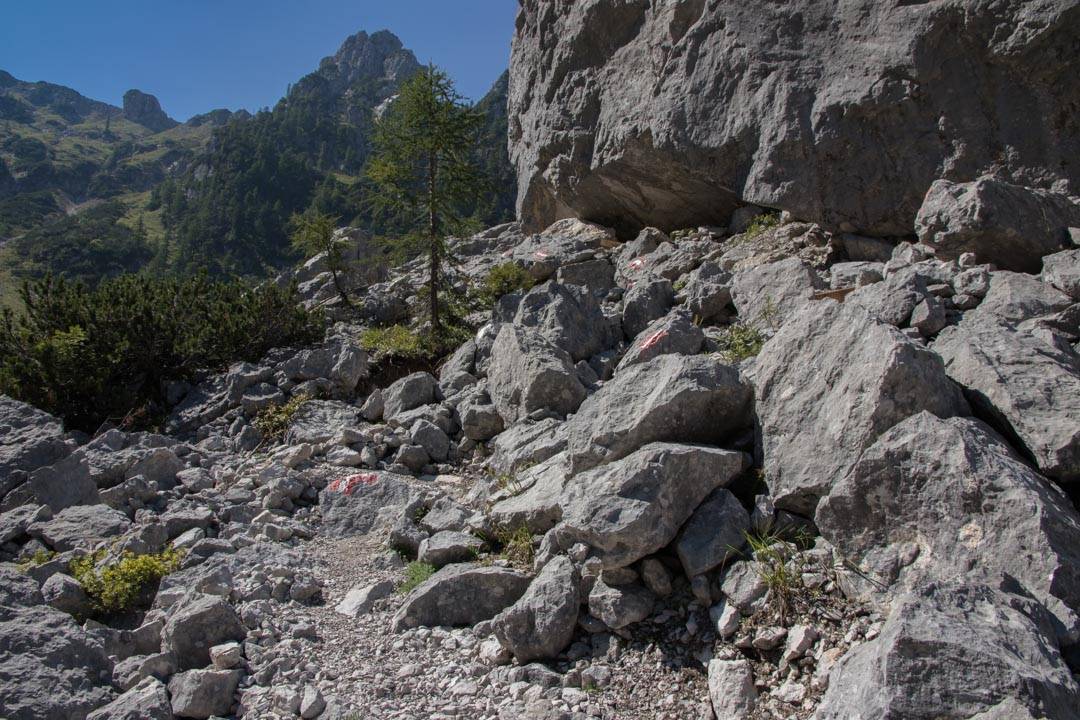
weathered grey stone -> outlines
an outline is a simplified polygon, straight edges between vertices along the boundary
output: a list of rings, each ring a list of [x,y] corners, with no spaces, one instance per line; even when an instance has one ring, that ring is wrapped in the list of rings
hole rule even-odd
[[[156,652],[148,655],[137,655],[127,658],[116,664],[113,670],[113,681],[121,690],[126,691],[136,686],[148,678],[154,678],[166,682],[176,671],[176,659],[171,653]]]
[[[320,533],[326,536],[339,538],[366,534],[379,525],[387,527],[399,518],[406,507],[415,506],[420,500],[420,493],[402,476],[387,472],[366,473],[366,480],[353,486],[339,489],[349,492],[336,491],[330,487],[321,494],[320,501],[323,517]]]
[[[730,434],[749,425],[751,392],[735,368],[723,364],[711,357],[667,354],[625,369],[582,404],[578,413],[567,423],[572,469],[576,472],[623,457],[646,444],[658,441],[720,443]]]
[[[385,404],[384,397],[381,389],[376,388],[367,397],[361,409],[360,413],[363,418],[371,422],[375,422],[381,419],[383,415]]]
[[[1070,306],[1072,302],[1068,296],[1046,283],[1041,282],[1036,278],[1027,274],[1003,271],[991,273],[989,289],[984,298],[977,308],[969,313],[966,317],[995,320],[999,322],[1014,323],[1045,316],[1061,311]]]
[[[1080,249],[1076,249],[1048,255],[1043,258],[1042,275],[1043,281],[1048,283],[1065,293],[1074,300],[1080,301]]]
[[[750,460],[742,453],[701,446],[652,443],[620,460],[573,476],[566,484],[559,501],[562,515],[561,522],[556,530],[561,548],[568,548],[578,541],[589,545],[607,568],[624,567],[666,546],[706,496],[715,489],[726,485],[748,466]]]
[[[953,586],[935,583],[897,600],[877,639],[854,646],[830,672],[829,686],[815,717],[821,720],[854,720],[864,718],[970,718],[1008,703],[1018,703],[1038,717],[1072,720],[1080,717],[1075,700],[1080,690],[1054,644],[1050,618],[1035,602],[978,585]]]
[[[928,189],[937,178],[968,179],[995,168],[1043,187],[1080,185],[1080,171],[1069,162],[1080,144],[1080,130],[1055,118],[1079,97],[1066,58],[1078,36],[1071,2],[985,4],[966,0],[945,3],[885,3],[863,0],[847,4],[804,2],[761,4],[717,3],[582,2],[566,6],[527,0],[519,12],[512,52],[509,111],[511,157],[518,170],[518,216],[528,230],[564,216],[602,218],[629,234],[648,224],[666,230],[705,224],[726,224],[735,209],[749,203],[788,211],[801,219],[871,236],[908,236]]]
[[[442,462],[446,460],[450,447],[450,440],[447,434],[430,422],[423,419],[412,426],[410,435],[414,443],[424,448],[428,455],[433,461]]]
[[[489,445],[492,453],[490,464],[496,471],[503,473],[509,472],[520,466],[532,466],[545,461],[566,449],[567,441],[567,431],[566,424],[555,419],[549,418],[535,423],[525,422],[515,424],[495,437]]]
[[[886,584],[902,581],[910,586],[928,580],[996,582],[1003,573],[1013,577],[1060,618],[1070,633],[1080,633],[1074,611],[1080,609],[1080,519],[1065,495],[1021,462],[1011,449],[985,425],[966,417],[944,420],[923,412],[893,427],[862,453],[845,478],[834,485],[817,512],[816,522],[824,537],[844,555]]]
[[[627,338],[634,338],[642,332],[654,321],[667,315],[675,300],[673,286],[669,280],[648,275],[634,282],[625,295],[622,320],[623,330]]]
[[[81,585],[74,577],[61,573],[56,573],[50,577],[42,584],[41,591],[43,599],[48,605],[81,619],[88,615],[91,609],[90,601]]]
[[[68,720],[85,717],[88,713],[113,699],[113,692],[109,685],[112,665],[101,643],[87,633],[67,614],[48,607],[0,607],[0,715],[11,720]]]
[[[505,426],[504,422],[496,407],[492,404],[468,401],[457,407],[463,434],[468,438],[480,442],[487,441],[502,432]]]
[[[367,353],[351,338],[340,336],[333,336],[316,348],[302,350],[278,367],[278,371],[291,381],[298,382],[323,379],[330,381],[335,392],[339,394],[348,394],[354,390],[360,379],[367,377],[369,373]]]
[[[340,614],[355,618],[370,612],[376,602],[392,594],[394,590],[394,583],[388,580],[384,580],[372,585],[354,587],[349,591],[341,602],[334,609]]]
[[[0,544],[21,538],[26,534],[28,528],[33,524],[47,520],[52,517],[52,513],[46,505],[27,504],[0,513]]]
[[[1035,460],[1043,474],[1068,482],[1080,479],[1080,356],[1066,343],[1049,342],[1043,334],[1026,327],[1015,328],[978,318],[966,318],[963,322],[942,332],[932,348],[943,357],[947,374],[963,387],[969,401],[981,416],[991,421],[1009,437],[1015,437]]]
[[[436,400],[437,381],[430,373],[422,372],[417,372],[400,379],[392,384],[383,391],[384,404],[383,417],[388,420],[392,419],[399,414],[422,406],[430,404]]]
[[[234,703],[233,697],[239,682],[240,672],[236,670],[191,670],[177,674],[168,683],[173,713],[181,717],[199,719],[228,715]]]
[[[651,614],[654,606],[654,598],[648,590],[638,585],[628,585],[612,586],[605,583],[602,579],[597,579],[589,593],[588,602],[589,612],[611,629],[617,630],[645,619]]]
[[[701,574],[721,565],[737,554],[745,544],[745,534],[750,528],[750,516],[730,491],[720,488],[712,493],[695,511],[680,533],[676,545],[678,555],[688,578]]]
[[[968,408],[959,389],[947,377],[940,357],[903,337],[896,329],[874,321],[864,309],[855,306],[827,301],[810,305],[789,321],[762,349],[751,372],[760,427],[766,480],[776,507],[809,516],[830,485],[844,476],[864,448],[872,444],[881,433],[906,418],[924,410],[944,417],[967,414]]]
[[[57,462],[74,448],[63,439],[63,427],[60,420],[31,406],[0,394],[0,499],[14,487],[9,482],[18,470],[29,472]]]
[[[513,321],[514,325],[534,329],[551,344],[567,353],[573,361],[583,360],[616,344],[620,338],[619,328],[609,323],[594,295],[581,287],[548,282],[530,290],[522,298]]]
[[[575,412],[586,397],[586,391],[577,376],[569,355],[546,340],[535,330],[504,324],[499,331],[492,349],[488,375],[491,397],[499,413],[509,425],[538,410],[548,410],[563,416]]]
[[[395,463],[415,473],[419,472],[432,460],[426,451],[421,445],[407,444],[400,447],[395,457]]]
[[[692,316],[696,321],[706,325],[728,320],[732,314],[730,310],[731,302],[731,288],[732,276],[715,262],[706,261],[684,278],[684,285],[677,295],[683,299]]]
[[[633,340],[630,347],[617,367],[617,373],[632,365],[642,363],[664,354],[696,355],[703,349],[705,337],[701,329],[693,322],[688,310],[677,309],[664,317],[652,323]]]
[[[56,551],[61,552],[78,549],[89,550],[98,542],[104,539],[121,535],[130,528],[131,524],[126,515],[105,505],[79,505],[66,508],[49,520],[33,524],[27,530],[28,534],[41,539]]]
[[[28,606],[41,605],[43,601],[38,582],[28,574],[20,570],[15,564],[7,563],[0,563],[0,606],[14,606],[19,605]]]
[[[655,558],[645,558],[641,564],[640,571],[642,582],[653,594],[659,597],[665,597],[671,594],[672,590],[671,577],[663,563]]]
[[[501,643],[523,664],[537,660],[553,659],[570,643],[576,627],[580,603],[578,572],[568,557],[558,556],[546,564],[520,599],[492,620],[492,630]]]
[[[1039,271],[1042,257],[1069,247],[1068,226],[1080,226],[1080,204],[1065,195],[1013,184],[991,176],[983,176],[972,182],[962,184],[940,179],[931,185],[916,220],[916,230],[922,243],[934,247],[941,257],[958,258],[961,253],[972,252],[983,262],[991,263],[1002,269],[1035,273]]]
[[[394,617],[393,626],[396,631],[422,626],[471,626],[481,621],[490,619],[515,602],[526,592],[530,579],[520,572],[498,567],[486,567],[473,564],[456,564],[448,566],[437,572],[410,593]]]
[[[757,692],[754,682],[753,668],[748,660],[741,658],[734,660],[713,659],[708,663],[708,679],[709,695],[715,716],[727,720],[744,720],[750,717],[756,705],[757,699]]]
[[[89,714],[86,720],[173,720],[174,716],[166,687],[158,678],[148,677],[108,704]]]
[[[71,456],[51,466],[40,468],[30,475],[30,487],[38,503],[46,505],[54,512],[59,512],[67,508],[78,505],[94,505],[101,502],[96,485],[91,478],[89,468],[86,462],[75,456]]]
[[[747,615],[751,614],[756,603],[768,593],[768,587],[762,576],[767,569],[756,561],[737,562],[726,570],[721,581],[721,591],[730,604],[738,609],[742,614]]]
[[[855,261],[838,263],[829,267],[830,287],[834,289],[853,287],[858,288],[883,280],[884,264],[879,262]]]
[[[602,226],[572,218],[558,220],[551,218],[552,223],[539,234],[530,236],[515,244],[508,259],[524,266],[537,281],[542,282],[552,277],[559,268],[593,259],[597,251],[604,247],[616,244],[613,231]]]
[[[229,642],[211,647],[209,653],[213,667],[217,669],[231,669],[237,667],[241,662],[243,658],[243,646],[237,642]]]
[[[320,716],[323,712],[327,705],[326,701],[318,688],[312,685],[305,686],[298,710],[300,717],[306,720],[312,720]]]
[[[162,631],[162,650],[173,653],[180,669],[200,668],[210,664],[209,648],[224,642],[243,640],[247,633],[234,608],[224,599],[218,596],[195,593],[185,598],[179,606],[174,608]]]
[[[615,286],[614,275],[614,268],[608,260],[602,258],[561,266],[557,272],[556,279],[560,284],[581,286],[586,288],[594,294],[604,294]]]
[[[788,258],[780,261],[755,267],[735,274],[732,282],[731,297],[742,321],[763,327],[781,324],[791,317],[813,296],[814,292],[825,288],[826,284],[810,266],[798,258]]]
[[[295,413],[285,434],[285,441],[292,445],[325,443],[331,439],[344,427],[352,427],[358,424],[359,413],[356,407],[341,401],[329,400],[310,400],[302,405]]]
[[[484,544],[482,540],[472,535],[456,531],[445,530],[436,533],[421,542],[418,549],[418,560],[432,565],[439,568],[451,563],[466,562],[474,560]]]

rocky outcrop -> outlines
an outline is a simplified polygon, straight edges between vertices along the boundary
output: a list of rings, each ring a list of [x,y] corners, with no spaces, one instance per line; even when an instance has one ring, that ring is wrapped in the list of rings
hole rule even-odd
[[[900,599],[877,639],[859,646],[844,657],[831,674],[829,688],[815,717],[821,720],[854,720],[864,718],[952,718],[997,717],[1022,718],[1025,711],[1036,717],[1070,720],[1080,717],[1076,703],[1080,689],[1055,648],[1049,616],[1034,602],[980,585],[961,586],[935,584]]]
[[[123,95],[123,114],[126,119],[143,126],[155,132],[160,132],[176,126],[180,123],[171,118],[163,111],[157,98],[154,96],[132,88]]]
[[[519,11],[511,61],[510,144],[519,182],[518,207],[521,220],[534,228],[571,215],[632,231],[647,225],[671,229],[707,223],[726,225],[733,209],[744,202],[791,211],[796,217],[867,235],[910,235],[927,189],[939,178],[969,182],[994,167],[1008,171],[1017,184],[1076,191],[1080,171],[1068,161],[1080,150],[1080,130],[1063,109],[1079,100],[1067,58],[1080,35],[1074,1],[988,3],[965,0],[938,2],[796,2],[746,5],[695,0],[674,3],[526,0]]]

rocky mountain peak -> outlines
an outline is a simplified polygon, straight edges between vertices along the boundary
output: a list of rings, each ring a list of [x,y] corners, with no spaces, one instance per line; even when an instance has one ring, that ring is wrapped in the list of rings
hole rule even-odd
[[[136,89],[130,89],[123,96],[123,113],[125,118],[157,132],[164,131],[180,124],[168,116],[162,109],[158,100],[155,96]]]
[[[420,67],[413,52],[405,48],[397,36],[385,29],[371,34],[361,31],[347,38],[335,54],[323,59],[320,64],[318,73],[330,81],[335,89],[340,91],[362,79],[371,79],[395,82],[405,79]]]

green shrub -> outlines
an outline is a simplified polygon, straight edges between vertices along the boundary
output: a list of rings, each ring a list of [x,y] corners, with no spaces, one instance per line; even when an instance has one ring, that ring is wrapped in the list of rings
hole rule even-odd
[[[406,567],[406,578],[397,586],[397,592],[401,594],[407,594],[424,582],[435,572],[434,566],[430,564],[417,561],[412,561]]]
[[[93,431],[105,420],[121,421],[140,408],[164,409],[163,387],[168,381],[193,380],[201,370],[219,370],[238,360],[256,361],[272,347],[309,343],[322,337],[324,325],[321,315],[300,309],[294,289],[282,290],[268,284],[255,289],[238,282],[213,281],[205,276],[177,280],[125,275],[102,283],[93,289],[52,277],[22,286],[21,294],[23,309],[18,315],[7,310],[0,319],[0,391],[64,418],[70,428]]]
[[[737,323],[726,327],[718,341],[720,354],[727,362],[736,363],[750,357],[756,356],[760,351],[764,343],[764,337],[754,326],[742,323]]]
[[[17,563],[17,567],[20,571],[25,572],[51,561],[56,555],[55,551],[43,549],[38,549],[32,556]]]
[[[752,239],[757,237],[767,231],[780,225],[780,217],[778,213],[765,213],[757,216],[752,220],[744,234],[745,239]]]
[[[363,331],[359,338],[359,343],[363,349],[374,355],[377,361],[388,359],[413,359],[425,357],[430,354],[430,348],[424,337],[405,326],[399,324],[381,328],[370,328]]]
[[[147,590],[155,583],[178,568],[183,558],[183,552],[169,548],[161,553],[140,555],[127,553],[117,562],[98,568],[98,564],[104,556],[104,550],[74,559],[70,564],[70,571],[91,600],[96,611],[103,614],[120,613],[133,608]]]
[[[515,262],[508,262],[493,267],[489,272],[477,292],[478,302],[489,309],[504,295],[521,290],[526,291],[532,287],[535,281],[525,268]]]
[[[522,525],[516,526],[499,526],[494,529],[495,540],[501,548],[499,555],[509,562],[511,566],[526,570],[531,571],[535,556],[532,533],[527,526]]]
[[[254,421],[255,426],[265,440],[277,441],[283,438],[294,416],[311,398],[305,394],[300,394],[290,398],[287,402],[270,406],[259,412]]]

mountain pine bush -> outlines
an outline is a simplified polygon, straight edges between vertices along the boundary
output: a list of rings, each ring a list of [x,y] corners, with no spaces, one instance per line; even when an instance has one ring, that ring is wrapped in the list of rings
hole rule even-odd
[[[238,360],[257,361],[269,348],[312,342],[321,338],[324,330],[322,317],[299,308],[294,288],[283,290],[270,285],[253,288],[238,282],[212,280],[203,275],[179,280],[126,275],[100,283],[96,288],[49,277],[35,283],[25,283],[21,291],[24,310],[18,315],[8,309],[0,319],[0,391],[62,417],[70,427],[91,431],[107,420],[117,422],[139,415],[150,416],[161,412],[165,382],[194,379],[199,371],[221,369]]]

